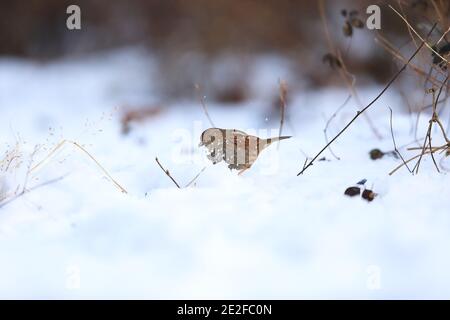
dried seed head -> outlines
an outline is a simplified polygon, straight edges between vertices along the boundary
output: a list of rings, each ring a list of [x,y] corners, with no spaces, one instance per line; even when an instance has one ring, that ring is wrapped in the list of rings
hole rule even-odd
[[[374,160],[381,159],[386,154],[379,149],[372,149],[369,153],[371,159]]]
[[[342,68],[342,64],[340,60],[333,54],[332,53],[328,53],[324,55],[322,59],[323,63],[325,63],[329,65],[332,69],[338,68]]]
[[[445,58],[449,55],[450,51],[450,44],[448,43],[440,47],[432,46],[433,50],[431,54],[433,59],[433,61],[432,59],[433,64],[438,65],[441,69],[446,70],[447,66],[447,62],[440,57],[441,56]],[[438,52],[439,54],[438,56],[434,51]]]
[[[373,201],[377,194],[373,192],[373,191],[369,189],[365,189],[362,193],[362,198],[370,202]]]
[[[347,37],[351,37],[353,34],[353,28],[349,21],[345,21],[345,22],[342,29],[345,36]]]
[[[362,20],[358,18],[352,18],[350,22],[353,27],[358,28],[360,29],[364,27],[364,24]]]

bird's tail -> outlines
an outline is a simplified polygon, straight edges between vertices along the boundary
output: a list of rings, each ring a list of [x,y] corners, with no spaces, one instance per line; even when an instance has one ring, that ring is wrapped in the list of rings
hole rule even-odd
[[[271,142],[269,143],[271,143],[287,139],[291,138],[293,136],[279,136],[281,137],[276,137],[270,138],[267,140]]]
[[[278,136],[280,137],[275,137],[269,138],[264,141],[266,142],[262,144],[264,145],[263,148],[264,148],[270,145],[275,142],[283,140],[290,138],[292,137],[290,136]]]

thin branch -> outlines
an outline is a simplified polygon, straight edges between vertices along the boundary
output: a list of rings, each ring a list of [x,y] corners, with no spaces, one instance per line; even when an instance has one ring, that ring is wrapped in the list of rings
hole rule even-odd
[[[156,156],[155,160],[159,166],[163,171],[173,182],[177,187],[177,188],[181,189],[180,185],[176,182],[176,181],[170,174],[169,170],[164,169],[160,162],[159,161],[157,157]]]
[[[345,107],[352,97],[352,96],[350,93],[342,105],[337,108],[336,110],[327,121],[324,130],[325,143],[328,144],[329,141],[328,136],[328,128],[332,121],[343,108]],[[339,157],[335,154],[330,146],[329,148],[328,148],[331,154],[338,160],[340,160],[340,157]]]
[[[434,156],[434,153],[432,147],[432,142],[431,144],[432,138],[431,133],[430,131],[430,135],[428,140],[429,144],[429,148],[431,157],[436,169],[439,174],[440,172],[438,165]]]
[[[190,185],[196,181],[199,176],[203,173],[206,168],[207,167],[203,167],[201,171],[184,187],[186,188],[190,186]]]
[[[46,181],[33,187],[29,189],[24,189],[19,193],[15,195],[7,200],[0,203],[0,209],[4,207],[14,201],[28,193],[45,186],[55,183],[60,181],[66,177],[66,175],[50,180]]]
[[[427,143],[430,139],[431,138],[432,120],[430,120],[429,123],[426,136],[422,147],[422,151],[419,156],[418,162],[416,164],[413,168],[413,171],[415,171],[417,175],[417,173],[418,173],[423,155],[427,153],[431,153],[432,156],[433,154],[433,150],[431,147],[431,142],[429,142],[430,147],[430,151],[428,152],[426,152]],[[436,165],[434,158],[433,156],[433,161]]]
[[[199,85],[197,84],[195,84],[195,88],[198,94],[199,98],[200,101],[204,112],[207,118],[210,123],[211,127],[215,128],[216,127],[213,122],[208,112],[208,111],[204,96],[201,94],[201,90]]]
[[[280,104],[281,110],[280,123],[279,132],[278,136],[281,137],[282,135],[282,131],[284,123],[285,117],[286,100],[287,92],[287,85],[285,81],[281,80],[279,82],[279,94],[281,105]]]
[[[440,43],[446,36],[450,31],[450,26],[442,35],[440,39],[437,41],[436,45],[440,44]]]
[[[425,41],[424,40],[411,56],[408,60],[396,74],[392,78],[379,94],[365,107],[361,110],[357,112],[357,113],[338,134],[317,153],[310,162],[303,167],[303,169],[296,175],[298,176],[304,173],[325,150],[346,131],[353,123],[360,116],[374,104],[388,89],[392,84],[406,68],[412,60],[418,53],[424,45]],[[436,26],[435,23],[426,38],[430,35]]]
[[[60,149],[67,143],[72,145],[74,146],[79,150],[90,158],[97,166],[110,180],[118,189],[122,192],[126,194],[128,193],[126,189],[121,186],[109,173],[96,159],[96,158],[83,147],[81,145],[74,141],[66,140],[64,140],[59,143],[56,146],[46,157],[30,169],[30,173],[37,169],[39,167],[49,159]]]
[[[389,175],[393,175],[397,170],[401,168],[404,164],[403,163],[401,164],[392,170],[389,174]],[[407,163],[408,163],[419,157],[420,157],[421,154],[417,155],[405,161]],[[429,153],[431,151],[426,151],[425,154]]]
[[[393,119],[392,121],[393,116],[393,112],[391,108],[389,106],[390,114],[390,125],[391,135],[394,147],[394,150],[399,157],[400,157],[403,162],[403,163],[411,174],[413,173],[410,169],[402,155],[399,151],[397,147],[394,135],[393,128]]]
[[[435,97],[435,90],[431,89],[433,96],[433,100],[432,98],[433,104],[432,116],[429,122],[427,132],[422,149],[422,151],[416,164],[413,169],[418,173],[421,161],[426,150],[427,142],[428,141],[429,150],[434,164],[438,172],[440,172],[439,168],[436,161],[434,157],[434,153],[431,142],[432,138],[432,127],[434,122],[438,123],[443,133],[444,138],[448,145],[448,140],[443,129],[442,123],[440,122],[439,117],[437,111],[437,103],[442,92],[444,86],[448,80],[449,76],[447,76],[439,90],[437,97]]]

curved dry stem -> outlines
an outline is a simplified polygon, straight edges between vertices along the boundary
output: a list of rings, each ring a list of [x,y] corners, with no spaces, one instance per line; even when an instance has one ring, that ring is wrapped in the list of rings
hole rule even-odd
[[[86,149],[76,142],[74,141],[68,140],[64,140],[59,143],[56,146],[46,157],[30,169],[30,173],[31,173],[36,170],[40,167],[46,162],[59,150],[66,144],[68,144],[72,145],[90,158],[97,166],[110,180],[120,191],[124,193],[128,193],[126,189],[119,184],[111,175]]]
[[[209,114],[207,106],[204,98],[201,93],[200,89],[200,85],[196,84],[195,83],[195,88],[198,93],[199,99],[201,103],[203,110],[207,118],[210,123],[210,124],[213,128],[216,127],[213,122]]]
[[[440,147],[434,147],[432,148],[433,152],[439,151],[440,150],[444,150],[448,148],[448,146],[446,145],[444,145]],[[391,171],[389,174],[390,175],[394,174],[397,171],[406,164],[402,163]],[[408,163],[418,158],[423,154],[421,153],[405,161],[405,163]],[[408,148],[408,150],[422,150],[422,148]],[[423,153],[426,154],[431,153],[429,152],[431,151],[427,150]]]

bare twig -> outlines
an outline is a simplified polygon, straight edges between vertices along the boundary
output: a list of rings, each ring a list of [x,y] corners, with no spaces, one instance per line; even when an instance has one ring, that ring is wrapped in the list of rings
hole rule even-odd
[[[6,200],[0,203],[0,209],[4,207],[14,201],[28,193],[45,186],[58,182],[65,178],[65,176],[62,176],[48,181],[46,181],[31,188],[27,189],[24,188],[21,192]]]
[[[393,175],[397,170],[401,168],[404,164],[403,163],[401,164],[392,170],[389,174],[389,175]],[[420,157],[421,154],[417,155],[405,161],[407,163],[408,163],[419,157]],[[427,154],[431,151],[426,151],[425,154]],[[422,149],[421,147],[420,149]]]
[[[352,96],[350,93],[342,105],[337,108],[336,110],[327,121],[324,130],[325,143],[328,144],[329,141],[328,136],[328,128],[332,121],[343,108],[345,107],[352,97]],[[328,148],[331,154],[338,160],[340,160],[340,156],[339,158],[333,151],[330,145],[329,148]]]
[[[393,112],[391,108],[389,106],[390,114],[390,125],[391,135],[394,147],[394,150],[396,153],[401,159],[408,170],[411,174],[413,173],[410,169],[402,155],[399,151],[397,147],[394,135],[393,128],[393,123],[392,125],[393,119],[392,121],[393,116]]]
[[[155,160],[159,166],[164,172],[173,182],[177,187],[177,188],[181,189],[180,185],[176,182],[176,181],[171,175],[169,171],[169,170],[164,169],[160,162],[159,161],[157,157],[156,156]]]
[[[304,165],[303,169],[296,175],[298,176],[304,173],[325,150],[345,132],[353,123],[359,117],[375,103],[388,89],[392,84],[406,68],[412,60],[418,53],[424,45],[425,41],[422,42],[408,60],[402,67],[391,79],[379,94],[365,107],[361,110],[357,112],[357,113],[338,134],[328,143],[310,160],[308,164]],[[426,38],[430,35],[436,26],[435,23]]]
[[[413,171],[415,170],[417,175],[419,170],[420,164],[424,154],[425,154],[425,150],[427,146],[427,142],[433,162],[438,172],[440,172],[439,168],[436,161],[434,157],[434,152],[431,143],[432,137],[431,135],[433,123],[438,123],[439,126],[448,145],[448,139],[446,135],[441,122],[439,119],[437,111],[437,103],[442,92],[443,86],[447,83],[449,76],[447,76],[439,90],[437,97],[435,97],[435,90],[431,89],[433,96],[433,107],[432,116],[429,123],[426,136],[423,144],[422,151],[416,164],[413,169]]]
[[[449,77],[447,76],[439,90],[437,97],[435,97],[435,90],[430,88],[430,91],[433,95],[433,99],[432,108],[433,106],[432,116],[429,122],[426,135],[424,139],[423,145],[420,147],[411,147],[406,150],[420,150],[421,152],[403,163],[391,171],[390,175],[396,172],[400,168],[407,163],[418,158],[418,160],[412,170],[414,172],[418,173],[423,155],[430,154],[434,165],[439,173],[440,171],[439,167],[433,154],[439,151],[442,152],[450,150],[450,142],[447,136],[441,121],[439,118],[439,114],[437,111],[437,105],[444,86],[447,86],[447,82]],[[446,142],[445,144],[437,147],[432,147],[432,127],[435,122],[441,130],[442,135]]]
[[[431,144],[432,139],[431,132],[430,132],[428,141],[429,143],[429,148],[431,157],[436,169],[439,174],[440,172],[439,167],[434,156],[434,153],[432,147],[432,142]],[[431,126],[430,127],[431,129]]]
[[[287,92],[287,85],[285,81],[281,80],[279,82],[279,95],[281,104],[280,106],[281,110],[280,121],[279,133],[278,136],[281,137],[282,135],[282,131],[284,123],[285,117],[286,100]]]
[[[205,97],[201,94],[201,90],[200,85],[196,84],[195,83],[195,88],[198,94],[199,98],[200,101],[204,112],[207,118],[210,123],[210,124],[214,129],[215,127],[215,126],[208,112],[207,106],[205,101]]]
[[[450,31],[450,27],[442,34],[441,39],[440,37],[436,44],[438,45],[446,36]]]
[[[74,141],[66,140],[64,140],[59,143],[56,146],[46,157],[30,169],[30,173],[34,171],[38,168],[49,159],[59,150],[66,144],[70,144],[77,148],[79,150],[90,158],[97,166],[110,180],[121,192],[126,193],[127,193],[127,190],[120,185],[109,173],[96,159],[96,158],[83,147],[81,145]]]
[[[201,174],[206,168],[207,167],[203,167],[201,171],[187,184],[186,184],[185,188],[189,187],[190,185],[194,183]]]

